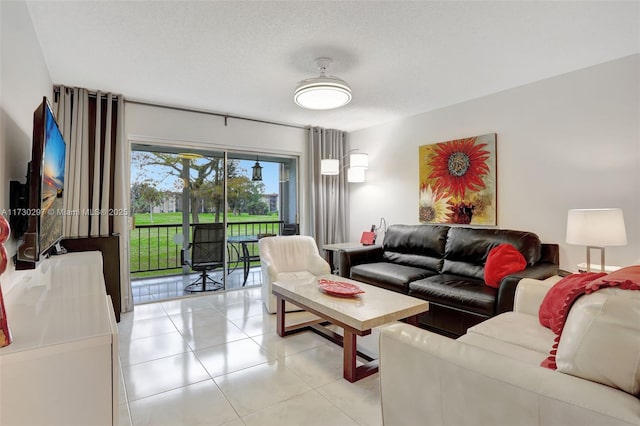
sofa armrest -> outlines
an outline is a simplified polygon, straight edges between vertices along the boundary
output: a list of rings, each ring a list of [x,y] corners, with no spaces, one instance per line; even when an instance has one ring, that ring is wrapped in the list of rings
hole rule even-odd
[[[556,275],[558,271],[558,265],[551,263],[538,263],[538,264],[528,267],[524,270],[507,276],[502,279],[498,292],[498,296],[496,299],[496,315],[505,312],[513,310],[516,289],[521,279],[525,278],[544,279]]]
[[[330,274],[331,272],[330,267],[326,260],[319,255],[314,255],[309,258],[307,266],[309,272],[316,276]]]
[[[395,323],[382,329],[380,337],[380,376],[383,424],[396,426],[421,424],[438,425],[525,425],[581,424],[640,425],[640,403],[637,398],[620,390],[534,365],[528,364],[476,346],[468,345],[404,323]]]
[[[538,316],[538,311],[543,300],[550,288],[562,278],[556,275],[543,280],[525,278],[520,281],[517,287],[514,302],[514,311],[531,315]]]
[[[559,267],[559,245],[554,243],[541,243],[541,254],[540,259],[537,263],[552,263]]]
[[[274,281],[277,275],[277,272],[273,264],[263,258],[260,259],[260,260],[262,276],[263,276],[263,284],[266,281],[270,282]]]
[[[346,278],[350,278],[350,273],[351,267],[360,264],[375,262],[382,260],[383,254],[383,247],[379,245],[374,245],[370,246],[366,246],[348,249],[343,249],[338,252],[339,258],[339,275]]]

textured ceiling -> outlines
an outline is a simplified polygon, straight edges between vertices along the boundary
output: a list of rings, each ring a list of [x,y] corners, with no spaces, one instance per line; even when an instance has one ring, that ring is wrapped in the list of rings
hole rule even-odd
[[[128,1],[27,1],[28,6],[53,82],[120,93],[128,98],[288,123],[354,130],[438,108],[640,52],[640,2],[528,2],[326,1],[253,2],[245,1]],[[353,101],[345,107],[330,111],[310,111],[296,107],[291,96],[297,81],[318,75],[313,59],[320,56],[331,56],[335,62],[330,72],[352,84]]]

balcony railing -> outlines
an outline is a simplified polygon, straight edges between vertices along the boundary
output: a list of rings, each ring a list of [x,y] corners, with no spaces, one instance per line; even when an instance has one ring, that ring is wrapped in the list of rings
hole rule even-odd
[[[130,267],[131,273],[158,271],[181,268],[181,256],[182,244],[174,243],[174,235],[183,233],[182,224],[164,224],[162,225],[140,225],[130,232]],[[280,235],[284,221],[267,221],[265,222],[232,222],[227,224],[227,237],[236,236],[256,236],[264,234],[271,234]],[[228,257],[227,261],[230,268],[237,267],[243,252],[234,244],[229,242]],[[256,243],[247,243],[250,258],[255,259],[258,255],[258,248]],[[193,224],[189,224],[189,239],[193,233]]]

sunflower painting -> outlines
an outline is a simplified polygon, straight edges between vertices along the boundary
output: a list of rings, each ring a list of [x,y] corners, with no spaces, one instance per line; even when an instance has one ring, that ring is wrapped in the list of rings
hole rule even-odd
[[[421,146],[419,148],[419,171],[420,175],[419,190],[419,222],[424,223],[441,223],[487,225],[497,225],[496,194],[496,133]]]

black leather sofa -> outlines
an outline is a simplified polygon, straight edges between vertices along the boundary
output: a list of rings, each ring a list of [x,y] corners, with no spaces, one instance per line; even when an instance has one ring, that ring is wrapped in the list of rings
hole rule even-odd
[[[430,302],[429,312],[420,317],[420,325],[444,335],[459,336],[465,333],[468,328],[490,317],[513,309],[515,290],[520,279],[526,277],[543,279],[558,273],[559,249],[558,244],[542,244],[536,234],[529,232],[494,229],[481,229],[440,225],[392,225],[387,230],[382,246],[368,246],[339,251],[339,268],[341,276],[413,296]],[[490,250],[501,243],[511,244],[521,252],[527,262],[527,269],[503,278],[498,289],[484,285],[484,266]]]

